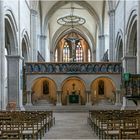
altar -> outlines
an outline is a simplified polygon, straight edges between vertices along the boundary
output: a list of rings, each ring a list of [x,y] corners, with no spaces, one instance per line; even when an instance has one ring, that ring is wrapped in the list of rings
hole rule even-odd
[[[74,104],[72,103],[76,104],[79,104],[79,95],[71,94],[73,95],[69,95],[69,104]]]
[[[80,95],[80,90],[76,90],[75,88],[75,84],[73,82],[72,87],[73,87],[71,92],[66,92],[71,94],[67,94],[67,104],[81,104]]]

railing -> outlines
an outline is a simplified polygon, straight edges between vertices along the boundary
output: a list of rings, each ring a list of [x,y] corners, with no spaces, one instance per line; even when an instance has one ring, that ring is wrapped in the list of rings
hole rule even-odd
[[[26,74],[98,74],[96,73],[101,74],[101,73],[108,74],[120,74],[122,71],[122,67],[121,63],[117,62],[98,62],[80,63],[44,63],[46,62],[40,63],[32,63],[28,62],[27,64],[26,62],[25,70]]]

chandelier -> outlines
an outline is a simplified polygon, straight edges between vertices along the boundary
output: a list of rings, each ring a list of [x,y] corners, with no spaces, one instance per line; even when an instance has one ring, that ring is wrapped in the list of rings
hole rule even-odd
[[[71,12],[69,15],[62,17],[58,19],[57,18],[57,23],[60,25],[71,26],[73,28],[75,26],[82,25],[87,21],[83,18],[73,14],[74,13],[74,9],[78,9],[80,8],[76,8],[72,6],[72,2],[71,4],[71,8],[70,6]]]

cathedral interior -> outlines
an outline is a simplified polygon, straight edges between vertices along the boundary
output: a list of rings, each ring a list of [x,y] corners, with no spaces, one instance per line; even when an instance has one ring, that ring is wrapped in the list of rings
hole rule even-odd
[[[112,109],[112,114],[121,114],[121,111],[128,110],[133,110],[135,115],[140,115],[140,112],[136,111],[140,109],[140,22],[140,0],[92,0],[41,0],[0,0],[0,86],[0,108],[1,112],[10,111],[29,111],[52,110],[63,112],[67,111],[74,112],[81,110],[86,112],[90,110],[88,121],[92,128],[100,139],[109,138],[121,138],[116,136],[103,133],[95,122],[90,118],[95,117],[95,119],[100,118],[101,112],[98,111],[101,110]],[[42,138],[42,135],[46,128],[44,127],[37,133],[37,137]],[[138,127],[137,136],[140,139],[140,119],[136,122]],[[35,138],[33,134],[21,138]],[[53,116],[49,126],[53,126]],[[38,115],[46,116],[42,112]],[[131,114],[130,111],[126,116]],[[0,120],[2,118],[0,112]],[[4,133],[0,131],[0,135]],[[92,109],[97,110],[92,112]],[[117,113],[113,110],[118,110]],[[101,113],[105,116],[104,112]]]

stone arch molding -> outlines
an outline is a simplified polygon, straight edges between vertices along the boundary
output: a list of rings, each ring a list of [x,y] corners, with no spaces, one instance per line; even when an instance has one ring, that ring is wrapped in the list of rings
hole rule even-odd
[[[93,49],[94,51],[96,49],[95,44],[95,42],[92,36],[86,28],[82,27],[84,29],[85,33],[83,33],[83,31],[78,28],[70,29],[71,28],[67,29],[64,25],[63,27],[60,27],[59,30],[57,30],[53,37],[52,48],[53,49],[52,52],[54,52],[58,42],[62,37],[71,32],[75,32],[82,36],[88,43],[91,50],[93,53]]]
[[[11,9],[7,7],[5,7],[4,15],[5,23],[5,28],[6,26],[8,36],[10,41],[10,45],[8,49],[9,49],[8,51],[10,55],[17,55],[18,53],[18,44],[17,35],[18,29],[14,14],[13,13]]]
[[[120,59],[119,58],[120,44],[122,40],[122,44],[123,42],[123,33],[121,29],[120,29],[117,34],[116,39],[115,47],[116,49],[116,60]],[[122,47],[122,49],[123,49],[123,48]]]
[[[21,41],[23,41],[24,40],[26,45],[27,59],[28,61],[30,56],[29,55],[29,54],[31,46],[30,43],[28,32],[27,33],[26,29],[23,29],[22,34],[22,40]],[[21,43],[22,43],[23,42],[21,42]]]
[[[137,22],[137,9],[135,8],[133,8],[130,13],[129,16],[130,14],[128,21],[127,20],[126,32],[127,36],[126,41],[126,55],[129,55],[129,52],[132,46],[131,45],[130,39],[132,31],[133,31],[134,24]]]
[[[99,76],[94,79],[93,80],[90,85],[90,90],[91,88],[93,83],[97,80],[103,78],[109,79],[114,87],[118,88],[118,85],[115,83],[118,81],[114,81],[116,80],[108,76]]]
[[[100,78],[106,78],[110,80],[111,80],[112,83],[115,88],[116,86],[116,89],[120,89],[120,84],[121,82],[119,76],[113,76],[107,75],[103,75],[101,76],[97,76],[91,81],[90,86],[90,90],[91,88],[91,87],[94,81],[95,81]]]
[[[34,79],[31,81],[31,83],[30,88],[27,90],[31,90],[34,85],[38,80],[43,78],[44,79],[48,79],[52,81],[53,81],[53,82],[55,85],[57,91],[57,86],[55,81],[49,77],[38,77]]]
[[[72,77],[69,77],[63,80],[62,84],[61,85],[61,90],[62,88],[68,80],[72,80],[72,79],[80,81],[84,86],[86,90],[86,86],[87,87],[84,80],[79,77],[75,76],[70,76]]]

